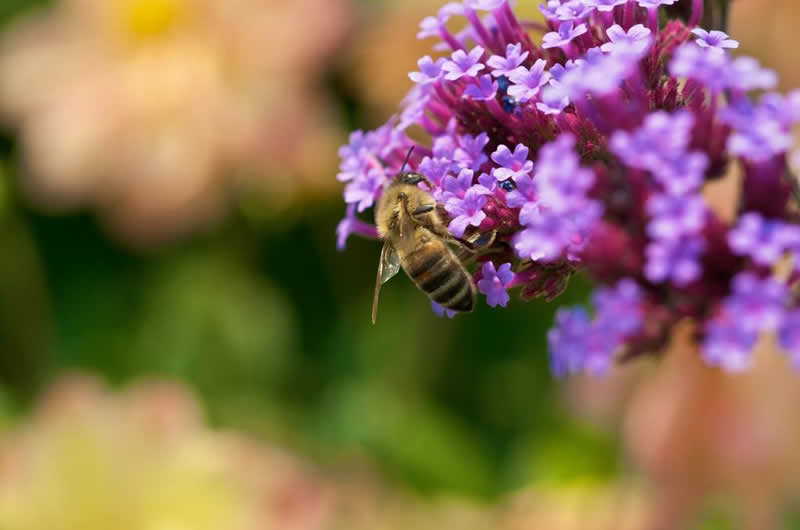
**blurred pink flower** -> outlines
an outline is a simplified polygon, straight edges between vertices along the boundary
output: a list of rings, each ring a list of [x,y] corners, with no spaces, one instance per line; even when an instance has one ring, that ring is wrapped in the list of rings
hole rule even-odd
[[[34,201],[53,211],[95,205],[110,224],[133,242],[145,244],[165,240],[217,219],[224,212],[231,188],[269,192],[271,202],[296,192],[296,187],[322,186],[335,164],[335,148],[340,137],[329,106],[314,85],[314,75],[330,57],[351,23],[347,0],[260,1],[166,0],[61,0],[12,24],[0,46],[0,112],[6,121],[21,130],[26,162],[25,188]]]
[[[9,530],[90,530],[123,529],[266,530],[277,528],[288,530],[317,530],[325,527],[332,515],[329,490],[313,471],[283,451],[255,443],[236,435],[210,431],[205,426],[196,402],[182,387],[164,383],[143,383],[117,395],[110,392],[94,379],[73,376],[55,384],[40,403],[31,419],[0,440],[0,527]]]
[[[420,497],[386,483],[363,466],[339,462],[339,474],[321,472],[288,451],[232,433],[208,429],[196,400],[181,385],[154,381],[140,383],[115,393],[90,376],[72,375],[55,382],[35,406],[30,418],[0,435],[0,527],[4,530],[292,530],[439,530],[446,527],[462,530],[574,530],[592,528],[640,530],[650,507],[640,488],[623,482],[572,485],[540,484],[492,504],[454,497]]]
[[[800,463],[796,449],[800,443],[800,429],[795,418],[800,396],[796,373],[789,368],[790,361],[774,344],[774,337],[765,337],[756,348],[752,369],[745,374],[729,375],[704,364],[690,340],[691,326],[686,324],[673,338],[668,353],[657,365],[619,366],[608,379],[575,378],[568,388],[568,400],[583,418],[595,424],[613,428],[620,424],[625,448],[644,479],[652,507],[647,528],[660,529],[682,528],[696,519],[711,500],[726,500],[728,512],[746,529],[777,528],[780,510],[788,502],[800,499],[800,482],[795,471]]]

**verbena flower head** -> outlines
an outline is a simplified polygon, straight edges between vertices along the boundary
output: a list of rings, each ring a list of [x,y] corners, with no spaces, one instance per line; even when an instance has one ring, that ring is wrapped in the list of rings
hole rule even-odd
[[[720,31],[674,20],[658,25],[670,0],[548,0],[540,5],[548,27],[541,41],[504,1],[452,3],[423,24],[447,51],[440,76],[434,58],[423,58],[417,85],[404,103],[400,119],[389,120],[389,131],[356,135],[341,153],[347,215],[339,233],[369,235],[370,225],[357,217],[360,209],[368,208],[399,171],[409,147],[415,146],[407,167],[430,180],[421,184],[440,204],[454,238],[495,233],[493,246],[480,252],[474,270],[476,284],[490,306],[504,306],[517,286],[522,298],[556,299],[576,271],[587,275],[596,285],[592,311],[560,308],[548,339],[554,373],[606,372],[616,360],[662,351],[678,321],[694,321],[699,352],[708,363],[726,370],[741,370],[749,365],[750,353],[761,332],[776,333],[783,348],[800,365],[798,286],[800,279],[800,217],[794,208],[787,159],[800,166],[800,155],[789,155],[793,129],[800,120],[800,90],[784,95],[766,91],[774,89],[778,77],[753,59],[728,55],[738,43]],[[724,219],[702,199],[705,184],[722,176],[731,164],[742,168],[741,191],[735,220]],[[464,17],[468,30],[455,36],[443,24],[451,17]],[[784,260],[791,260],[793,272],[779,277],[772,272]],[[429,137],[427,142],[412,141],[405,131],[410,128]],[[702,2],[695,1],[691,21],[701,20]]]

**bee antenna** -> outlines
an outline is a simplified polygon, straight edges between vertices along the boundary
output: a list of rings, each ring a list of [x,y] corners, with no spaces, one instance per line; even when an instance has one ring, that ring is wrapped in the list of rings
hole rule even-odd
[[[410,158],[415,146],[411,146],[406,156],[400,171],[401,175],[403,173],[407,163]]]

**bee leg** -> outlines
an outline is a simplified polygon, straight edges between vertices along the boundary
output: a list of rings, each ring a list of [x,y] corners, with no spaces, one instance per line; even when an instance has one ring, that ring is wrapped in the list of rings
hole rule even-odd
[[[418,216],[423,215],[430,212],[434,210],[435,206],[436,205],[430,204],[428,205],[424,205],[417,208],[412,212],[412,216]]]
[[[449,241],[458,246],[457,257],[461,262],[468,262],[477,257],[479,253],[490,248],[495,241],[496,235],[496,229],[489,232],[472,234],[468,239],[450,237]]]
[[[452,240],[453,243],[457,245],[458,248],[456,252],[456,257],[462,264],[466,264],[478,256],[475,252],[466,247],[457,240]]]
[[[472,234],[468,239],[460,238],[455,239],[471,253],[476,253],[491,246],[494,242],[497,234],[496,230],[492,230],[491,232],[479,233]]]

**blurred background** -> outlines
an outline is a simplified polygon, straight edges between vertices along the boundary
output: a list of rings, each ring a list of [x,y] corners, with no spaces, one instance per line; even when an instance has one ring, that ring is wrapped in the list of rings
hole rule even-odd
[[[393,113],[410,84],[407,75],[432,44],[415,40],[417,23],[440,5],[419,0],[0,0],[0,528],[11,530],[345,528],[670,529],[800,528],[798,377],[765,341],[755,370],[742,376],[723,376],[700,365],[682,333],[677,334],[667,362],[646,360],[622,367],[606,379],[556,381],[549,375],[545,337],[557,304],[583,303],[590,287],[579,277],[556,303],[518,302],[449,320],[436,318],[425,298],[403,277],[384,286],[378,325],[369,325],[369,312],[380,245],[352,237],[343,253],[335,249],[335,227],[344,212],[335,151],[352,129],[378,127]],[[794,0],[735,0],[729,31],[746,53],[779,71],[784,89],[800,85],[793,40],[800,16]],[[521,1],[518,10],[536,18],[536,2]],[[725,190],[715,190],[722,207],[732,201]]]

